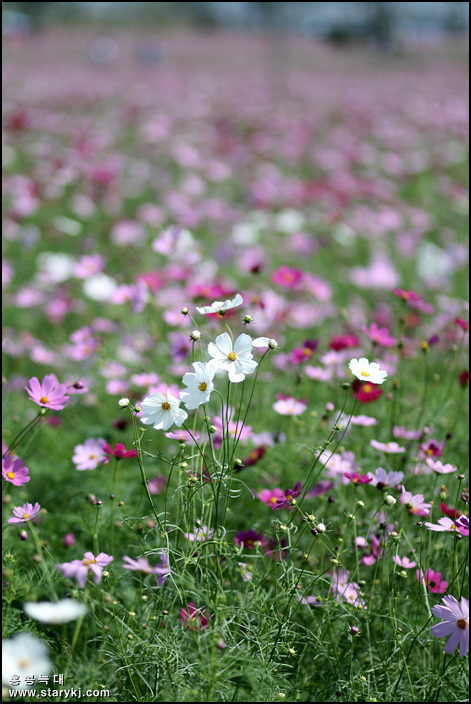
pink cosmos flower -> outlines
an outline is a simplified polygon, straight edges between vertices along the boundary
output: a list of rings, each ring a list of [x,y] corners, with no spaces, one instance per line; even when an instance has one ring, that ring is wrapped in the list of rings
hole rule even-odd
[[[420,494],[414,495],[403,488],[401,495],[401,502],[410,512],[415,514],[419,516],[428,516],[430,512],[431,504],[424,501],[424,497]]]
[[[448,586],[448,582],[443,579],[442,574],[438,572],[434,572],[431,568],[428,568],[423,576],[419,569],[416,570],[416,575],[420,584],[424,581],[430,593],[444,593]]]
[[[430,458],[426,458],[426,464],[433,470],[439,474],[448,474],[456,471],[457,467],[453,466],[452,464],[448,463],[444,465],[441,461],[435,461]]]
[[[2,459],[2,474],[5,480],[11,483],[15,486],[20,486],[30,481],[29,473],[29,469],[23,464],[22,460],[18,458],[15,459],[9,454]]]
[[[33,508],[31,503],[26,502],[22,507],[15,507],[13,510],[13,517],[9,518],[8,521],[9,524],[18,523],[23,523],[36,517],[41,509],[40,505],[36,502]]]
[[[440,442],[433,438],[432,438],[426,443],[421,443],[418,455],[420,459],[425,459],[433,457],[437,457],[442,456],[445,443],[445,441]]]
[[[451,636],[447,642],[444,651],[448,654],[452,653],[460,645],[460,656],[463,657],[467,655],[469,644],[469,601],[465,597],[461,597],[461,604],[454,596],[448,595],[441,598],[445,605],[437,605],[432,608],[432,612],[434,616],[444,619],[441,623],[434,625],[431,629],[431,633],[439,638],[442,637]]]
[[[432,531],[439,532],[451,532],[460,530],[457,522],[450,518],[445,516],[438,519],[438,524],[433,524],[429,522],[424,523],[425,527]]]
[[[396,340],[392,337],[387,329],[383,327],[379,327],[376,323],[372,322],[369,329],[363,325],[362,330],[367,337],[373,342],[378,345],[385,347],[394,347],[396,344]]]
[[[269,506],[276,504],[277,500],[284,496],[284,491],[280,488],[274,488],[273,490],[265,489],[258,493],[257,496],[262,502]]]
[[[33,377],[29,380],[30,388],[25,386],[26,392],[30,395],[30,399],[42,407],[48,408],[52,410],[62,410],[65,406],[70,397],[66,393],[67,390],[65,385],[58,382],[57,378],[53,373],[45,376],[41,384],[37,377]]]
[[[369,427],[378,424],[378,420],[376,418],[364,415],[357,416],[351,416],[350,421],[352,425],[363,427]]]
[[[114,558],[102,552],[96,557],[90,552],[86,552],[82,560],[77,559],[70,562],[57,565],[57,568],[68,578],[75,578],[82,589],[85,586],[89,572],[93,574],[95,585],[101,582],[103,571]]]
[[[116,443],[114,450],[108,443],[104,442],[103,449],[105,453],[116,457],[116,459],[137,457],[137,451],[134,449],[126,451],[124,444],[120,443]]]
[[[345,600],[354,606],[361,609],[367,609],[359,594],[360,588],[358,584],[350,581],[349,573],[347,571],[340,568],[333,576],[331,589],[338,600]]]
[[[293,490],[288,489],[284,492],[284,496],[277,499],[275,504],[272,505],[273,510],[278,510],[282,508],[290,509],[293,505],[293,501],[301,494],[302,490],[302,484],[298,481],[295,486]]]
[[[364,537],[359,536],[356,540],[356,547],[367,552],[361,557],[360,563],[368,566],[373,565],[376,561],[381,559],[384,555],[384,550],[380,546],[380,540],[373,534],[369,543]]]
[[[375,440],[371,440],[370,443],[371,446],[379,451],[385,452],[387,454],[399,454],[405,452],[405,448],[399,446],[399,444],[395,442],[382,443]]]
[[[147,480],[147,482],[150,494],[155,495],[160,494],[166,486],[167,480],[162,474],[158,476],[151,479]]]
[[[140,557],[136,560],[124,555],[123,560],[128,564],[123,564],[122,567],[129,570],[142,572],[144,574],[157,574],[157,581],[159,586],[163,586],[170,573],[168,558],[166,551],[162,551],[161,555],[162,563],[155,566],[156,567],[151,567],[146,557]]]
[[[414,567],[418,564],[414,561],[409,561],[411,560],[407,557],[400,558],[399,556],[393,556],[393,560],[396,564],[399,567],[405,569],[410,569]]]
[[[402,438],[414,440],[418,439],[423,435],[423,430],[408,430],[403,427],[399,426],[394,426],[393,431],[393,436],[396,438]]]
[[[81,279],[86,279],[93,275],[99,273],[103,270],[105,263],[104,259],[100,254],[96,254],[85,255],[81,257],[81,259],[76,262],[74,266],[74,277]]]
[[[204,610],[198,609],[195,606],[191,601],[188,605],[188,610],[182,608],[180,612],[180,622],[184,624],[186,628],[194,631],[204,629],[209,627],[207,618],[206,618]]]
[[[290,396],[285,396],[277,394],[277,400],[273,406],[274,410],[281,415],[300,415],[306,410],[307,406],[307,401],[303,399],[297,400]]]
[[[192,542],[204,542],[207,538],[211,538],[213,534],[214,530],[209,528],[205,525],[196,528],[195,533],[184,533],[185,537]]]
[[[386,472],[382,467],[376,468],[375,475],[368,471],[368,477],[370,477],[372,481],[372,486],[374,486],[381,490],[387,487],[391,487],[396,486],[402,481],[404,475],[402,471],[396,471]]]
[[[82,444],[77,445],[74,449],[74,453],[72,460],[76,466],[76,469],[80,471],[96,469],[100,464],[105,464],[109,461],[104,449],[106,442],[103,438],[95,439],[89,438]]]

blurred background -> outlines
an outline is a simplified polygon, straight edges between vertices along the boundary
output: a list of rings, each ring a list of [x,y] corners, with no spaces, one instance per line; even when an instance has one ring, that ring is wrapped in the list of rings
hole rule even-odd
[[[259,29],[269,29],[342,44],[357,43],[392,53],[399,51],[402,46],[419,41],[442,41],[453,35],[467,35],[469,30],[469,3],[465,2],[41,2],[2,2],[3,36],[9,38],[26,37],[52,23],[85,23],[99,25],[104,29],[117,25],[144,24],[151,27],[177,27]]]

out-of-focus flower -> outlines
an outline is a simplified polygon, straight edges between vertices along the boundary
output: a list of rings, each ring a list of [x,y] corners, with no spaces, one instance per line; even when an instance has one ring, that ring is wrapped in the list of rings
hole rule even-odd
[[[357,472],[352,472],[354,473],[344,473],[344,476],[352,482],[352,483],[357,484],[363,484],[372,482],[372,478],[367,475],[361,475]]]
[[[162,563],[155,566],[156,567],[151,567],[146,557],[140,557],[135,560],[127,556],[122,557],[125,564],[121,565],[125,569],[133,571],[137,571],[147,575],[150,574],[156,574],[158,585],[162,587],[170,573],[167,553],[163,550],[161,554]]]
[[[394,442],[381,443],[373,439],[369,442],[371,446],[379,451],[383,452],[387,454],[399,454],[405,452],[405,448],[399,446],[398,443]]]
[[[441,598],[445,605],[437,605],[432,608],[433,615],[444,620],[440,623],[435,625],[431,628],[431,633],[438,638],[442,637],[451,636],[447,642],[444,649],[445,653],[450,654],[459,646],[460,648],[460,656],[463,657],[467,655],[469,644],[469,601],[463,596],[460,603],[454,596],[448,595]]]
[[[399,556],[394,555],[393,557],[393,561],[395,562],[397,566],[403,569],[409,569],[413,568],[417,566],[417,562],[413,561],[412,561],[407,557],[400,558]]]
[[[244,545],[244,547],[252,550],[258,547],[262,547],[267,546],[268,542],[264,535],[255,531],[251,529],[247,531],[240,531],[235,535],[234,539],[237,545]]]
[[[243,300],[242,295],[238,293],[233,299],[228,299],[224,301],[216,301],[207,306],[200,307],[196,307],[197,311],[202,314],[222,314],[229,310],[234,308],[243,304]]]
[[[92,470],[96,468],[101,464],[106,463],[108,459],[104,449],[106,442],[102,437],[97,440],[89,438],[82,444],[77,445],[74,449],[74,454],[72,458],[73,463],[76,465],[76,469],[80,471],[87,470]]]
[[[441,461],[435,461],[430,458],[426,458],[426,464],[438,474],[448,474],[456,471],[457,467],[453,466],[452,464],[448,463],[444,465]]]
[[[306,410],[307,406],[307,401],[303,399],[297,400],[290,396],[284,396],[277,393],[277,400],[273,406],[274,410],[281,415],[300,415]]]
[[[88,612],[88,608],[85,604],[73,599],[63,599],[56,602],[28,602],[23,605],[26,615],[33,619],[46,624],[58,625],[70,622],[82,617]]]
[[[75,578],[80,587],[84,589],[89,572],[92,572],[95,585],[101,582],[103,571],[114,558],[102,552],[96,557],[90,552],[86,552],[82,560],[77,559],[67,563],[58,564],[57,567],[67,578]]]
[[[49,657],[49,650],[47,644],[43,641],[38,639],[30,633],[26,632],[19,632],[11,638],[2,640],[2,683],[7,687],[11,686],[11,677],[18,678],[16,681],[19,687],[28,688],[35,685],[26,683],[26,678],[33,676],[35,680],[40,676],[46,676],[53,671],[53,665]]]
[[[402,471],[393,471],[387,472],[381,466],[375,470],[375,473],[368,472],[368,476],[372,479],[372,486],[374,486],[381,490],[388,487],[393,487],[398,485],[402,480],[404,475]]]
[[[277,500],[283,497],[285,492],[280,488],[274,488],[273,490],[265,489],[258,493],[257,496],[262,502],[269,506],[276,504]]]
[[[369,383],[362,383],[357,379],[355,379],[352,384],[352,390],[354,395],[360,403],[370,403],[375,401],[383,394],[383,390],[377,384]]]
[[[394,347],[396,344],[396,340],[392,337],[387,329],[383,327],[379,327],[376,323],[372,322],[369,329],[363,325],[362,330],[367,337],[373,342],[378,345],[385,347]]]
[[[438,519],[438,524],[433,524],[429,522],[424,523],[425,527],[432,531],[439,532],[452,532],[457,531],[461,532],[459,528],[458,523],[454,521],[450,518],[445,516]]]
[[[192,542],[203,542],[207,539],[212,537],[214,530],[209,528],[205,525],[201,526],[197,526],[197,527],[194,533],[184,533],[185,537]]]

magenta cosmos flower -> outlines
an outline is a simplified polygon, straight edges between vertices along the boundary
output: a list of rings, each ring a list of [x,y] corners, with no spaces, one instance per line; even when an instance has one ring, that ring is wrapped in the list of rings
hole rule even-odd
[[[32,519],[37,516],[41,509],[40,505],[36,502],[34,506],[30,503],[26,503],[21,507],[15,507],[13,510],[13,517],[8,519],[8,523],[12,524],[15,523],[23,523],[27,521]]]
[[[432,634],[439,638],[449,636],[451,636],[445,645],[444,652],[450,654],[460,645],[460,656],[463,657],[467,655],[469,644],[469,601],[465,597],[461,597],[461,604],[454,596],[448,595],[441,598],[445,605],[437,605],[432,608],[432,612],[434,616],[444,619],[441,623],[434,625],[431,629]]]
[[[204,611],[195,607],[194,603],[190,602],[188,605],[188,610],[182,608],[180,612],[180,620],[188,629],[196,631],[196,630],[208,628],[208,620],[205,615]]]
[[[41,384],[37,377],[32,377],[29,381],[30,387],[25,387],[26,391],[30,395],[30,399],[42,407],[48,408],[52,410],[62,410],[65,406],[70,397],[66,394],[67,388],[64,384],[60,384],[54,374],[50,374],[45,376]]]
[[[135,449],[126,451],[124,444],[120,443],[116,443],[114,450],[106,441],[103,445],[103,449],[105,453],[113,456],[118,459],[127,458],[137,457],[137,452]]]
[[[449,583],[443,579],[442,574],[438,572],[434,572],[431,568],[427,568],[423,576],[419,569],[416,570],[416,575],[420,584],[424,581],[430,593],[444,593],[447,588]]]
[[[82,589],[85,586],[89,572],[93,573],[95,583],[98,584],[101,582],[103,571],[114,558],[102,552],[96,557],[90,552],[86,552],[82,560],[77,559],[70,562],[57,565],[57,568],[63,573],[65,577],[71,578],[75,578]]]
[[[302,490],[302,484],[298,481],[295,486],[296,487],[292,490],[287,489],[284,493],[284,496],[277,499],[276,503],[272,505],[273,510],[277,510],[282,508],[286,508],[290,509],[294,504],[294,500],[301,494]]]
[[[281,488],[274,488],[273,490],[265,489],[258,493],[257,496],[262,502],[269,506],[276,504],[277,500],[282,498],[285,494]]]
[[[381,346],[386,347],[393,347],[397,344],[395,338],[391,336],[387,328],[379,327],[376,323],[372,322],[369,329],[363,325],[362,330],[367,337],[374,343]]]
[[[357,472],[353,472],[352,474],[348,473],[344,473],[344,476],[348,479],[353,483],[356,484],[363,484],[372,482],[372,478],[370,476],[366,475],[361,475]]]
[[[6,455],[2,460],[2,474],[5,480],[11,483],[15,486],[20,486],[30,481],[29,472],[28,468],[23,464],[22,460],[18,458],[14,459],[11,455]]]

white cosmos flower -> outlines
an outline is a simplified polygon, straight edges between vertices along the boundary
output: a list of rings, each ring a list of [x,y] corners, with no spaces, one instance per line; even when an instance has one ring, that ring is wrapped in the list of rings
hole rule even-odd
[[[198,307],[195,309],[202,314],[221,313],[236,307],[243,303],[243,299],[241,294],[237,293],[233,299],[228,299],[223,302],[219,301],[215,301],[208,306]]]
[[[210,395],[214,388],[212,381],[216,371],[215,367],[211,363],[193,362],[195,373],[186,373],[183,377],[182,381],[188,389],[180,393],[180,398],[188,409],[192,410],[198,408],[200,405],[209,401]]]
[[[102,272],[90,277],[84,281],[82,286],[85,296],[93,300],[100,302],[106,302],[110,300],[111,296],[116,289],[118,285],[114,279]]]
[[[224,370],[228,371],[229,380],[234,383],[238,383],[244,380],[246,375],[253,373],[257,366],[257,362],[253,360],[252,349],[252,338],[246,334],[241,334],[233,344],[231,338],[228,333],[223,333],[217,337],[215,343],[212,342],[208,344],[208,353],[213,359],[211,363],[217,371]]]
[[[56,625],[67,623],[85,615],[88,611],[87,606],[79,601],[71,599],[63,599],[56,602],[28,602],[23,605],[26,615],[33,619],[43,623]]]
[[[180,404],[180,399],[178,399],[168,391],[165,393],[156,392],[145,398],[141,405],[143,412],[143,416],[139,419],[145,424],[152,424],[155,430],[167,430],[173,425],[180,427],[189,415],[184,410],[179,408]]]
[[[29,632],[19,632],[13,638],[2,640],[2,683],[6,686],[10,686],[10,678],[14,676],[20,676],[19,686],[23,688],[30,686],[25,683],[25,676],[34,676],[35,678],[41,675],[45,676],[52,672],[53,666],[48,654],[49,650],[45,642],[38,639]]]
[[[389,374],[385,370],[381,370],[379,364],[373,362],[371,363],[365,358],[357,359],[355,358],[350,361],[348,366],[353,374],[362,381],[367,381],[374,384],[382,384]]]

